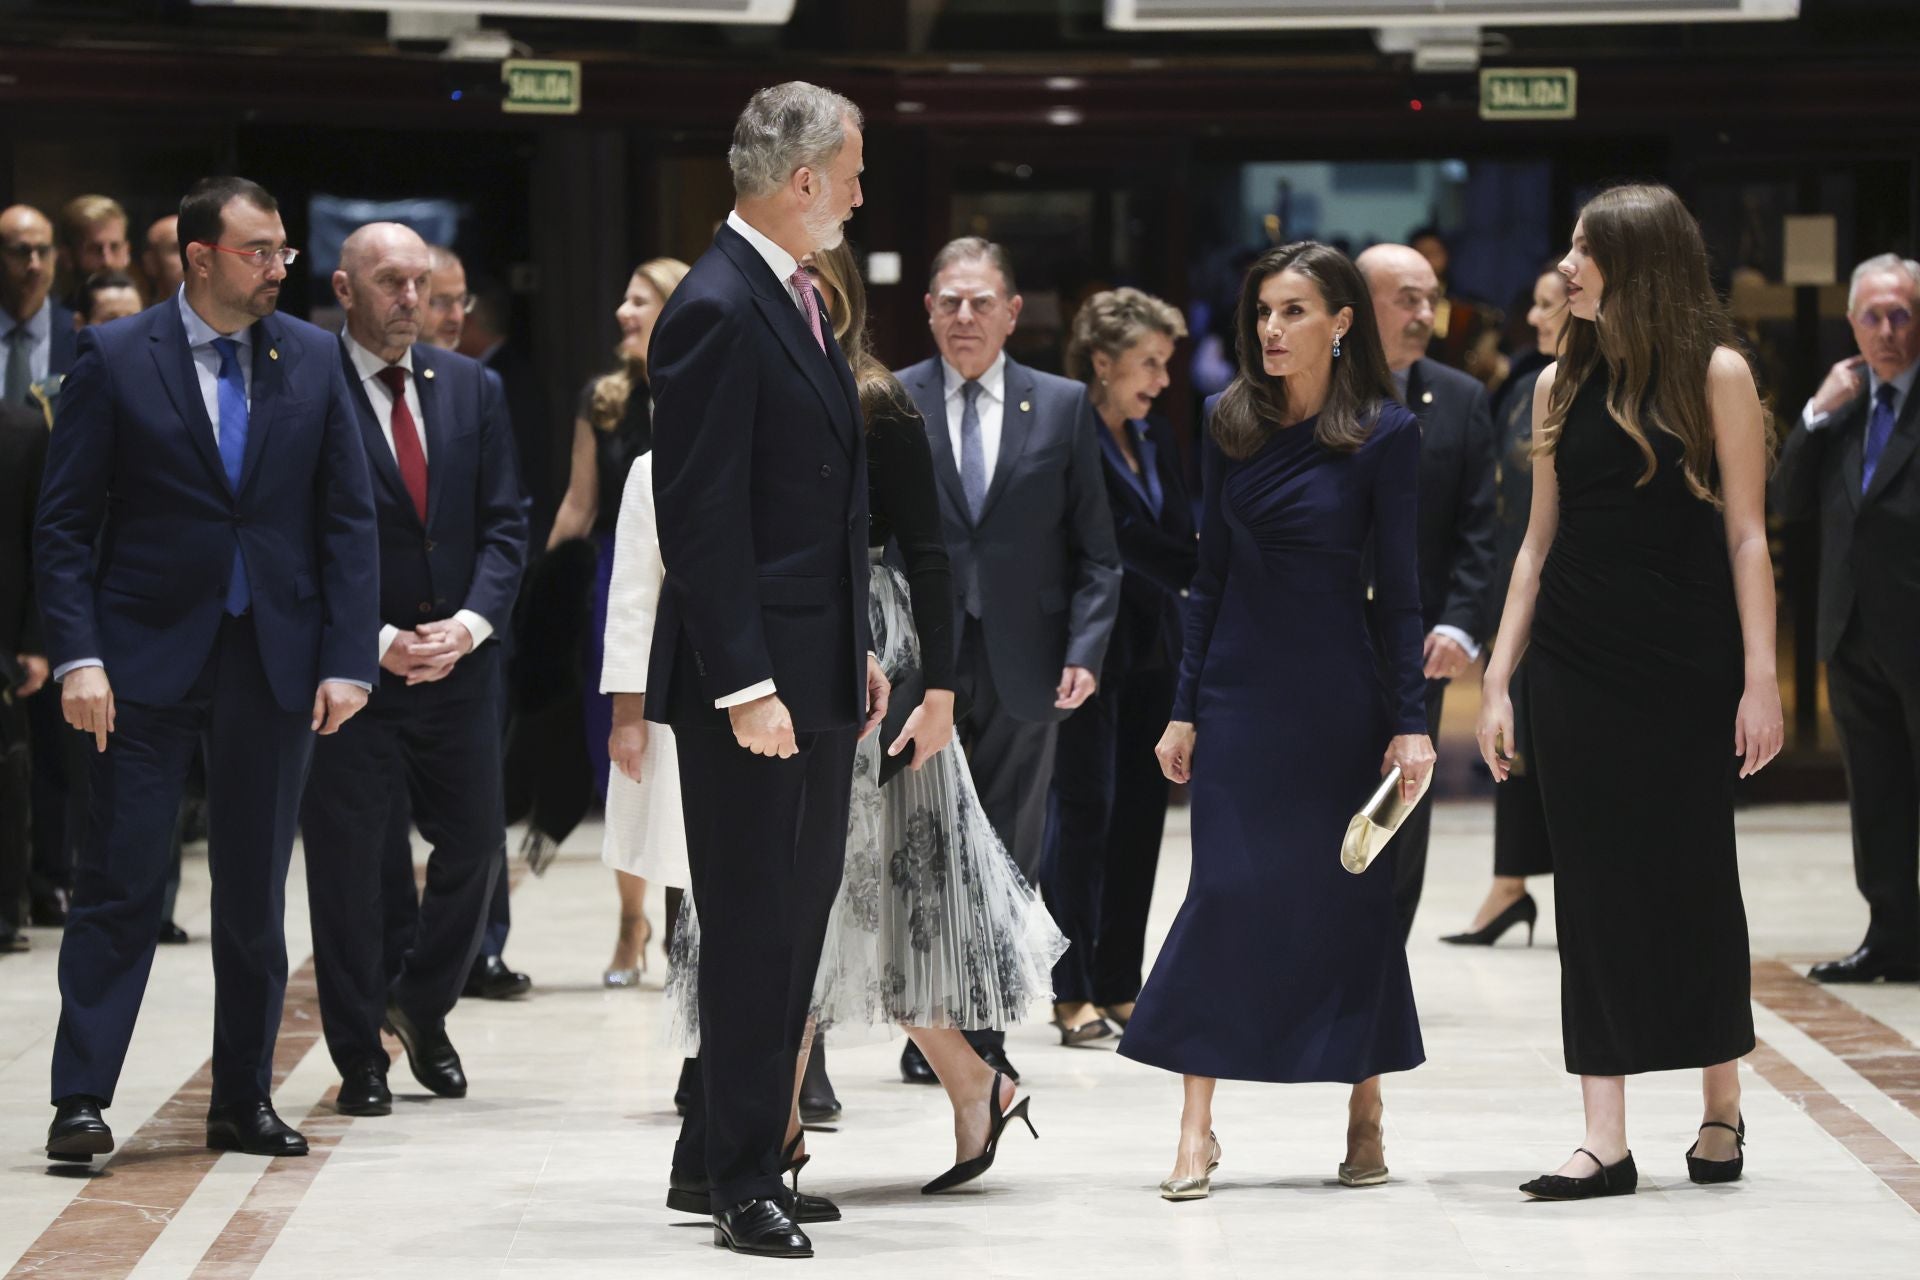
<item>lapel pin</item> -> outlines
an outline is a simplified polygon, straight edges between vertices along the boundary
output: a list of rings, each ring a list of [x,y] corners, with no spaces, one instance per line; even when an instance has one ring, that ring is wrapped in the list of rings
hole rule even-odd
[[[1030,402],[1024,400],[1020,403],[1019,407],[1022,412],[1030,412]]]
[[[1434,398],[1432,393],[1429,391],[1423,393],[1421,399],[1423,404],[1431,404]]]
[[[434,376],[434,371],[432,368],[428,368],[422,371],[422,376],[428,380],[432,380]]]
[[[277,361],[279,358],[279,354],[277,348],[269,348],[269,359]]]

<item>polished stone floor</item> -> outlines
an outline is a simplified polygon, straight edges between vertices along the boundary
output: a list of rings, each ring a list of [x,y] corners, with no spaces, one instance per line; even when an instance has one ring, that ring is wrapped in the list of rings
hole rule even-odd
[[[1490,951],[1445,948],[1434,937],[1465,922],[1486,882],[1491,817],[1484,801],[1441,806],[1428,891],[1411,953],[1430,1062],[1386,1084],[1389,1185],[1355,1191],[1333,1181],[1343,1137],[1343,1092],[1338,1087],[1222,1085],[1215,1114],[1226,1157],[1210,1202],[1171,1205],[1154,1193],[1171,1160],[1180,1097],[1176,1080],[1099,1048],[1059,1049],[1044,1024],[1016,1029],[1009,1048],[1030,1089],[1040,1141],[1011,1133],[997,1168],[972,1192],[928,1200],[915,1189],[952,1160],[949,1113],[939,1092],[896,1083],[897,1040],[835,1036],[829,1061],[846,1112],[836,1132],[813,1134],[807,1185],[840,1200],[846,1220],[813,1229],[819,1267],[836,1276],[1453,1277],[1512,1275],[1914,1278],[1920,1267],[1920,987],[1825,991],[1801,980],[1806,961],[1851,949],[1865,916],[1852,887],[1844,810],[1818,806],[1743,812],[1741,852],[1753,939],[1759,1047],[1742,1070],[1751,1140],[1747,1180],[1721,1189],[1691,1186],[1681,1158],[1698,1117],[1698,1077],[1678,1072],[1632,1082],[1630,1132],[1644,1179],[1639,1196],[1567,1206],[1524,1202],[1515,1184],[1559,1162],[1580,1137],[1577,1085],[1561,1068],[1553,928]],[[582,830],[546,877],[518,885],[510,960],[538,983],[524,1002],[462,1004],[450,1022],[475,1086],[466,1101],[430,1100],[397,1064],[395,1115],[353,1121],[330,1112],[331,1069],[315,1042],[310,983],[296,973],[282,1045],[278,1108],[314,1138],[314,1156],[277,1162],[198,1148],[212,1013],[204,859],[189,859],[179,916],[196,942],[159,953],[122,1090],[109,1114],[122,1149],[90,1178],[53,1175],[42,1157],[47,1064],[57,1012],[54,932],[36,931],[32,953],[0,959],[0,1265],[10,1276],[268,1278],[673,1277],[771,1267],[714,1251],[702,1223],[661,1207],[676,1062],[663,1047],[659,952],[642,991],[604,991],[599,980],[617,917],[610,875],[596,861],[598,830]],[[1163,934],[1185,882],[1187,837],[1176,820],[1167,843],[1152,932]],[[290,884],[289,953],[297,970],[308,953],[302,872]],[[1264,986],[1287,975],[1237,975],[1253,1018]],[[1536,887],[1550,922],[1551,883]]]

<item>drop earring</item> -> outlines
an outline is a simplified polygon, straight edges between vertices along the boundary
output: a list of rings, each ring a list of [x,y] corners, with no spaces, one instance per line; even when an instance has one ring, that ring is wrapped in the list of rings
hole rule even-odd
[[[1341,357],[1341,340],[1339,334],[1334,337],[1332,348],[1332,356],[1335,360]]]

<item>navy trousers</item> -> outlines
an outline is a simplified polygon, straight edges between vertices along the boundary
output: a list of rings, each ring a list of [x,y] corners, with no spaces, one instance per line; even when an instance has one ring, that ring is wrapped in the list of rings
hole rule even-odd
[[[119,701],[107,751],[90,755],[88,824],[75,869],[74,892],[58,962],[62,1009],[52,1061],[52,1099],[81,1094],[112,1101],[149,975],[174,855],[174,835],[186,780],[196,747],[204,748],[207,767],[213,961],[216,989],[212,1106],[269,1099],[273,1053],[288,975],[283,931],[286,879],[303,781],[314,741],[308,708],[289,713],[277,704],[267,683],[251,618],[224,619],[203,670],[182,700],[164,705]]]

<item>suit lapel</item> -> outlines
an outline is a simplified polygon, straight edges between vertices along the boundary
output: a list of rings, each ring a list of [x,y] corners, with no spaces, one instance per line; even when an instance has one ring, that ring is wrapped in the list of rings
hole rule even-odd
[[[963,485],[953,451],[946,410],[944,370],[936,357],[919,367],[910,383],[910,390],[922,415],[931,446],[937,480],[958,511],[967,511]]]
[[[1031,372],[1008,357],[1005,366],[1003,386],[1004,397],[1000,445],[992,478],[982,505],[980,518],[983,522],[1007,487],[1014,472],[1021,462],[1034,434],[1033,406],[1035,386]]]
[[[209,419],[182,318],[175,308],[157,317],[150,336],[154,358],[161,381],[193,444],[222,488],[231,492],[220,456],[212,424]]]
[[[1424,360],[1416,362],[1409,368],[1406,397],[1407,406],[1413,413],[1424,437],[1428,417],[1433,405],[1433,393],[1425,388],[1421,370]]]
[[[1916,383],[1915,391],[1910,391],[1875,470],[1871,483],[1862,497],[1862,503],[1875,499],[1888,488],[1901,469],[1912,457],[1920,440],[1920,415],[1915,414],[1920,401],[1920,383]]]
[[[280,406],[283,401],[288,373],[298,358],[297,348],[282,342],[278,324],[270,317],[256,323],[252,331],[253,367],[247,437],[243,458],[239,493],[244,494],[264,452]]]
[[[859,434],[858,410],[850,405],[833,364],[846,364],[830,334],[822,333],[828,349],[823,353],[785,281],[778,280],[761,255],[737,232],[724,224],[716,235],[715,243],[740,272],[752,291],[756,305],[788,355],[819,396],[840,446],[852,457]]]
[[[428,479],[427,527],[431,527],[442,506],[443,474],[448,469],[440,464],[449,459],[451,425],[446,393],[439,386],[433,357],[421,358],[426,344],[416,344],[413,349],[414,381],[424,421],[419,428],[424,434]]]
[[[373,472],[388,489],[392,501],[412,516],[414,510],[399,473],[393,451],[387,442],[359,371],[352,361],[343,337],[340,341],[341,355],[347,383],[351,389],[365,449]]]
[[[1868,399],[1864,394],[1838,412],[1845,417],[1830,424],[1827,429],[1841,432],[1841,465],[1844,487],[1849,501],[1856,511],[1863,505],[1864,437],[1868,418],[1867,409]]]

